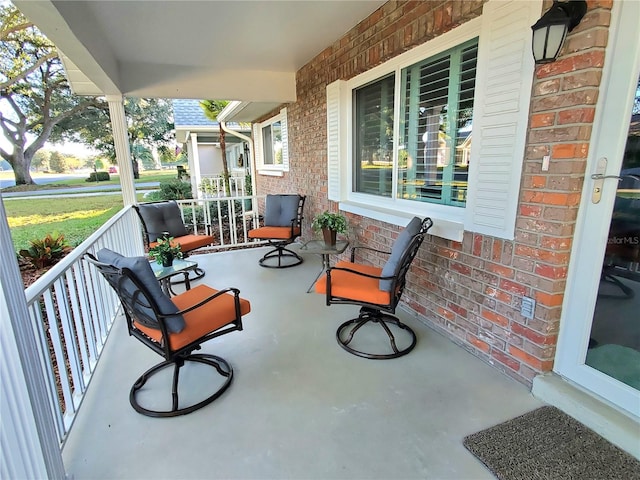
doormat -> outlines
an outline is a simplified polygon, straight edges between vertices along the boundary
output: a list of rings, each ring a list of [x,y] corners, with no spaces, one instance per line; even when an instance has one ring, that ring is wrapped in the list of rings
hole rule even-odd
[[[473,454],[500,480],[511,480],[614,479],[635,480],[640,479],[640,461],[609,442],[588,428],[555,407],[545,406],[496,426],[465,437],[463,444]]]

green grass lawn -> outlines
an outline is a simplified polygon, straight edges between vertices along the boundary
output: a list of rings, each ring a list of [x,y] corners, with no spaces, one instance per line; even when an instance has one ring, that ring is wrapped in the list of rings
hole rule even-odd
[[[64,199],[56,198],[18,199],[5,200],[4,204],[14,245],[16,251],[28,248],[30,239],[43,239],[47,234],[56,232],[64,235],[65,239],[69,245],[75,247],[87,238],[123,207],[123,201],[121,195],[102,195],[100,196],[87,196],[69,197]],[[138,200],[142,200],[142,194],[138,194]]]
[[[4,188],[2,192],[29,191],[70,187],[88,187],[117,185],[121,184],[119,174],[110,174],[110,181],[90,182],[85,181],[89,175],[45,184],[38,184],[39,179],[46,178],[48,174],[32,172],[32,177],[36,183],[36,185],[10,187]],[[135,184],[151,182],[159,182],[177,177],[177,172],[173,169],[166,170],[144,171],[140,173],[140,178],[135,180]],[[6,172],[0,172],[0,178],[10,179],[14,178],[13,172]]]

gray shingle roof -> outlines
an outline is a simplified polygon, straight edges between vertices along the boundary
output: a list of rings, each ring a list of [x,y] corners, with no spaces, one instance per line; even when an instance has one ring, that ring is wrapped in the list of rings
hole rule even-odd
[[[210,120],[205,116],[203,111],[199,104],[199,100],[183,99],[172,99],[173,106],[174,120],[175,127],[178,128],[182,126],[206,126],[217,127],[219,123]]]

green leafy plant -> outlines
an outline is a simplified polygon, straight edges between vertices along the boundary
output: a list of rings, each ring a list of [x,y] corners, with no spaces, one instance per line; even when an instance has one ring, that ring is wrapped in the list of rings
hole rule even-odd
[[[105,181],[109,181],[110,179],[110,175],[108,172],[100,171],[98,172],[91,172],[89,177],[84,181],[88,182]]]
[[[174,258],[182,258],[183,255],[179,244],[172,245],[171,243],[175,238],[166,236],[158,240],[157,244],[149,249],[149,254],[158,264],[162,264],[164,266],[169,266],[172,262]]]
[[[312,222],[312,229],[315,231],[319,231],[325,229],[333,230],[339,233],[343,234],[347,232],[347,218],[340,214],[326,211],[321,214],[315,216]]]
[[[166,181],[162,181],[159,186],[161,199],[166,200],[180,200],[193,198],[191,183],[177,178]]]
[[[55,232],[52,234],[48,234],[42,239],[36,239],[30,240],[30,248],[19,250],[19,255],[38,269],[50,266],[54,264],[72,250],[72,247],[67,244],[63,235]]]

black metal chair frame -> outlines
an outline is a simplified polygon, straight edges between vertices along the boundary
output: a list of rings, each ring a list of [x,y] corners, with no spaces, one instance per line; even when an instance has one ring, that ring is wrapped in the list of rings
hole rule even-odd
[[[139,205],[133,205],[133,206],[137,213],[141,223],[145,245],[148,250],[150,246],[150,237],[144,217],[140,210]],[[205,271],[199,267],[195,267],[197,268],[191,270],[194,274],[193,276],[189,276],[188,280],[191,281],[197,280],[205,276]],[[176,279],[178,280],[171,280],[169,285],[176,285],[185,283],[185,280]],[[151,202],[144,202],[147,204],[157,204],[166,203],[169,201],[163,200],[159,201]],[[187,257],[192,250],[188,250],[186,251],[181,249],[183,254],[183,258]],[[186,230],[186,224],[185,227]]]
[[[404,290],[406,282],[406,275],[421,245],[428,230],[432,227],[433,221],[428,217],[423,220],[420,231],[412,237],[399,262],[395,275],[387,277],[370,275],[365,273],[342,267],[333,267],[328,269],[326,273],[327,286],[326,291],[326,304],[353,304],[361,306],[359,316],[343,323],[338,328],[336,334],[336,340],[342,348],[354,355],[370,359],[393,359],[407,354],[416,346],[417,340],[415,332],[395,316],[395,311]],[[365,277],[381,280],[391,280],[391,301],[387,304],[376,304],[360,301],[356,299],[336,297],[331,294],[331,271],[341,270]],[[369,322],[379,324],[388,337],[392,353],[384,354],[366,352],[353,348],[350,344],[358,330]],[[398,348],[395,336],[390,326],[393,326],[408,333],[411,339],[410,344],[403,348]],[[356,250],[367,250],[388,255],[392,252],[378,250],[370,247],[362,246],[354,246],[351,250],[350,262],[355,263]]]
[[[236,316],[235,320],[214,331],[210,332],[177,350],[171,350],[170,341],[158,342],[136,327],[133,321],[134,309],[139,305],[153,310],[163,339],[170,339],[165,320],[168,316],[160,313],[157,304],[150,295],[145,287],[129,268],[119,268],[99,262],[92,254],[87,253],[84,258],[90,263],[95,265],[110,285],[116,292],[121,302],[126,319],[129,335],[134,337],[165,359],[144,372],[134,383],[130,391],[129,402],[137,412],[150,417],[171,417],[188,414],[209,404],[222,395],[231,384],[233,377],[233,368],[226,360],[218,356],[209,354],[193,354],[193,350],[200,350],[202,343],[225,334],[243,329],[239,292],[237,288],[226,288],[185,309],[178,311],[175,315],[182,315],[194,310],[224,294],[230,293],[234,294]],[[197,403],[180,408],[179,403],[178,387],[180,370],[186,362],[195,362],[211,366],[225,379],[221,386],[213,393]],[[163,369],[174,365],[172,384],[172,410],[159,411],[148,409],[139,404],[136,397],[137,392],[143,387],[149,378]],[[134,298],[130,298],[121,290],[120,285],[124,279],[129,279],[138,289]]]
[[[299,265],[303,262],[303,258],[295,252],[286,247],[295,241],[295,239],[301,235],[302,222],[303,218],[303,210],[306,197],[300,194],[296,217],[291,220],[291,232],[289,238],[285,239],[275,239],[265,238],[269,244],[273,249],[266,253],[259,261],[259,265],[266,268],[287,268]],[[295,259],[292,263],[283,264],[283,258]],[[277,258],[277,264],[270,264],[272,258]],[[299,234],[294,231],[297,227]]]

